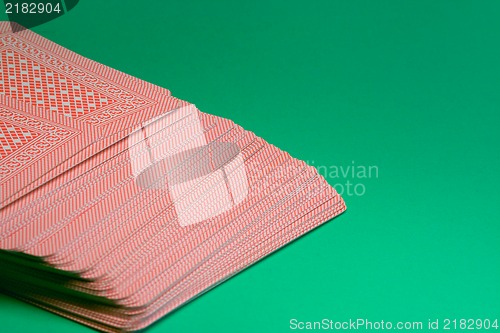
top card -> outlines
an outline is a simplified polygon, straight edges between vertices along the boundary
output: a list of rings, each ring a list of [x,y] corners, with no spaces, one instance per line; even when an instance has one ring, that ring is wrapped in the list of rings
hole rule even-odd
[[[132,128],[144,121],[177,107],[178,100],[170,96],[170,91],[161,88],[85,58],[58,45],[28,30],[13,32],[11,22],[0,22],[0,208],[6,205],[111,144],[127,136]]]

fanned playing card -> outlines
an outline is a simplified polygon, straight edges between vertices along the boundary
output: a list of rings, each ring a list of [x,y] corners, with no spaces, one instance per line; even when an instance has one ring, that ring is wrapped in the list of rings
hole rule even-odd
[[[0,226],[0,288],[3,292],[99,330],[111,332],[141,330],[180,306],[323,223],[345,211],[344,201],[317,171],[229,120],[201,112],[194,104],[171,97],[168,91],[85,59],[27,30],[14,35],[4,22],[0,39],[1,67],[0,122],[2,203]]]

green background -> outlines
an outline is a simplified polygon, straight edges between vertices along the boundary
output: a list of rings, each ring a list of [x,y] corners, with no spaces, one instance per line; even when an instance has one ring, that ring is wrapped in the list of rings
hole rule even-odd
[[[500,146],[500,1],[233,1],[81,1],[73,10],[59,18],[34,29],[39,34],[82,55],[171,90],[175,96],[195,103],[202,111],[229,118],[296,157],[323,166],[378,166],[378,177],[362,179],[327,178],[332,185],[347,181],[363,184],[366,194],[345,196],[348,212],[257,264],[160,321],[147,332],[290,332],[289,319],[307,320],[364,318],[374,321],[423,321],[448,318],[500,318]],[[0,294],[0,332],[86,332],[90,329]]]

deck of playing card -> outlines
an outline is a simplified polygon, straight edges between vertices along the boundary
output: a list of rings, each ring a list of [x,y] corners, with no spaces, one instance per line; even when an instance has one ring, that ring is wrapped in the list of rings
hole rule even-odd
[[[142,329],[188,301],[345,210],[344,201],[314,168],[282,151],[229,120],[201,112],[195,105],[171,96],[169,91],[84,58],[28,30],[13,33],[10,22],[0,23],[0,239],[0,291],[102,331],[134,331]]]

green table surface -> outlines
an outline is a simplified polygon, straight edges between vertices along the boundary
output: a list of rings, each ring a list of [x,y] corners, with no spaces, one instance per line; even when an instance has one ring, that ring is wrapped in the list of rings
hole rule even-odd
[[[195,103],[202,111],[231,119],[293,155],[319,167],[330,183],[343,190],[348,211],[159,321],[147,332],[291,332],[290,319],[304,321],[364,319],[372,321],[423,321],[425,328],[429,319],[500,318],[500,1],[316,1],[154,1],[82,0],[73,10],[57,19],[32,29],[45,37],[84,56],[171,90],[175,96]],[[0,332],[91,332],[88,328],[0,294]]]

